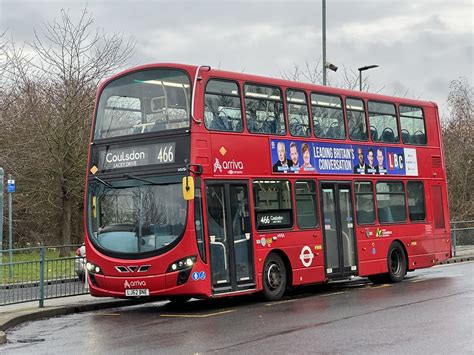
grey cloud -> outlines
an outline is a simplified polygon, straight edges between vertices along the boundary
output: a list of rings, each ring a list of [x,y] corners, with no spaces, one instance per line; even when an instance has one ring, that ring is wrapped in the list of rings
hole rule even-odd
[[[78,14],[86,3],[94,18],[96,26],[104,28],[106,32],[122,32],[126,36],[134,36],[137,41],[136,53],[130,65],[166,61],[219,66],[223,69],[273,76],[292,69],[294,63],[314,62],[321,56],[321,1],[315,1],[127,1],[123,0],[53,1],[0,0],[1,29],[8,28],[17,41],[32,41],[34,28],[41,29],[42,22],[49,22],[58,16],[61,8],[69,9],[71,14]],[[383,93],[389,94],[409,92],[411,96],[437,101],[443,107],[448,92],[447,83],[460,76],[465,76],[472,81],[472,32],[472,0],[395,0],[327,1],[328,60],[351,71],[365,64],[379,64],[380,68],[366,72],[373,90],[383,89]],[[454,9],[459,9],[459,18],[454,21],[447,15]],[[341,72],[329,74],[335,82],[341,77]],[[356,33],[354,27],[363,31]]]

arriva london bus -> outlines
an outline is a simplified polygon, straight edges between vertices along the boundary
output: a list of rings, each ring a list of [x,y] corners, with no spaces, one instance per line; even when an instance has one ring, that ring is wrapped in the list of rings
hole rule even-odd
[[[121,73],[104,82],[98,90],[91,137],[85,199],[85,241],[87,253],[87,276],[91,295],[101,297],[164,297],[174,301],[185,301],[191,298],[212,298],[260,292],[269,300],[279,300],[289,287],[367,276],[373,283],[400,282],[409,271],[432,266],[451,257],[451,249],[445,168],[438,110],[435,103],[379,95],[212,69],[208,67],[165,63],[142,66]]]

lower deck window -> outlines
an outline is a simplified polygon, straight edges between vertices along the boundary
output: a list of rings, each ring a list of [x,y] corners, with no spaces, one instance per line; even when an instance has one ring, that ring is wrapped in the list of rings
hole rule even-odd
[[[317,204],[316,185],[314,181],[310,180],[301,180],[295,182],[296,215],[298,227],[302,229],[307,228],[313,228],[318,225],[317,210]]]
[[[261,230],[268,229],[274,229],[289,228],[293,226],[291,195],[291,189],[290,182],[285,180],[257,180],[253,182],[254,205],[256,224],[257,229]]]
[[[357,221],[359,225],[366,224],[370,224],[375,222],[375,212],[374,203],[373,188],[372,183],[367,181],[368,182],[355,182],[354,186],[356,206],[356,211]]]
[[[405,199],[404,186],[402,182],[378,182],[376,185],[376,189],[379,223],[390,223],[406,221],[406,204]]]
[[[423,183],[420,181],[408,181],[407,184],[407,191],[408,201],[409,217],[411,221],[421,221],[425,220],[425,203]]]

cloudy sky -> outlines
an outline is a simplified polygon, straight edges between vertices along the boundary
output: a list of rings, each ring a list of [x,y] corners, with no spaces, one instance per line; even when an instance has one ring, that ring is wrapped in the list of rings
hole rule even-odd
[[[295,64],[303,67],[305,62],[316,63],[321,57],[322,49],[321,22],[321,0],[302,1],[256,0],[251,1],[225,0],[216,1],[198,0],[191,1],[131,0],[0,0],[0,32],[6,31],[17,43],[32,42],[34,28],[41,32],[43,23],[52,21],[59,16],[62,8],[67,10],[74,19],[86,5],[96,24],[107,32],[119,32],[136,40],[136,52],[129,62],[130,66],[153,62],[173,62],[209,65],[223,69],[276,77],[293,69]],[[473,84],[473,46],[474,0],[327,0],[327,60],[351,71],[365,65],[377,64],[381,67],[366,72],[371,90],[389,95],[404,96],[437,102],[444,114],[450,81],[464,76]],[[343,70],[328,72],[331,82],[343,82]]]

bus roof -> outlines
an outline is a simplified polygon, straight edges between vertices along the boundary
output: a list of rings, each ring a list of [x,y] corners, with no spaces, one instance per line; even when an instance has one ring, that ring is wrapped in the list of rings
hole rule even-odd
[[[210,76],[215,77],[246,81],[254,83],[281,86],[288,88],[301,89],[351,97],[369,99],[379,101],[397,102],[404,104],[438,108],[437,104],[431,101],[426,101],[392,96],[346,89],[320,85],[304,82],[300,82],[276,78],[260,76],[251,74],[234,72],[216,69],[211,68],[208,72]],[[149,69],[160,68],[175,68],[185,70],[194,75],[198,67],[195,65],[172,63],[151,63],[128,69],[117,74],[103,82],[100,86],[99,91],[108,83],[117,78],[132,72]]]

